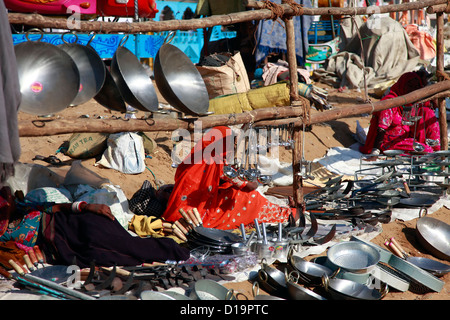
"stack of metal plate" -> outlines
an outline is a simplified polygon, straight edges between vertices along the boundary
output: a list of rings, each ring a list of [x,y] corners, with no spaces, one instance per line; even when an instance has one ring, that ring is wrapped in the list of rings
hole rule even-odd
[[[242,237],[239,235],[228,231],[211,228],[206,228],[202,226],[198,226],[191,230],[187,237],[188,239],[188,245],[193,249],[199,247],[204,246],[209,248],[210,252],[226,254],[231,253],[231,245],[234,243],[242,242]]]

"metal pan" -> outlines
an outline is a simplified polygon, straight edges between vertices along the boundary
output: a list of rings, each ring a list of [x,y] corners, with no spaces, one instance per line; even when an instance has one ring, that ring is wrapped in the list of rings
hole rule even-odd
[[[450,272],[450,265],[445,264],[431,259],[420,257],[407,257],[406,260],[438,277],[440,277],[449,272]]]
[[[325,298],[318,294],[313,291],[299,285],[293,281],[289,279],[288,279],[286,283],[287,283],[287,287],[290,298],[294,300],[326,300]]]
[[[68,266],[62,265],[55,265],[53,266],[49,266],[32,271],[30,274],[34,276],[53,281],[60,284],[66,282],[71,275],[72,273],[68,268]]]
[[[333,299],[340,300],[380,300],[386,295],[388,291],[388,287],[384,286],[381,292],[378,290],[357,282],[345,279],[340,279],[336,278],[330,279],[325,275],[323,278],[323,285],[326,291],[330,294]]]
[[[416,226],[416,235],[420,243],[432,254],[437,258],[445,260],[450,261],[450,226],[444,222],[434,218],[426,216],[418,219]]]
[[[94,98],[97,102],[106,108],[115,111],[123,112],[123,113],[127,112],[126,104],[119,90],[119,89],[106,65],[105,68],[105,80],[103,86],[99,92]]]
[[[73,106],[84,104],[93,98],[100,90],[104,84],[106,71],[105,70],[105,66],[102,60],[96,51],[89,44],[95,36],[93,36],[89,41],[87,45],[82,45],[77,43],[78,37],[75,33],[71,33],[75,38],[74,42],[70,43],[65,40],[64,36],[69,33],[64,33],[62,37],[64,43],[57,46],[71,56],[77,66],[80,77],[79,91],[70,105]]]
[[[372,247],[363,243],[347,241],[345,242],[337,243],[328,249],[327,256],[328,260],[333,264],[345,270],[356,273],[366,273],[373,269],[380,259],[380,255],[378,251]]]
[[[154,69],[155,81],[160,92],[170,105],[182,112],[192,115],[207,115],[209,107],[209,96],[203,79],[191,60],[179,48],[167,43],[161,46],[155,58],[154,65]]]
[[[368,242],[354,236],[352,236],[350,240],[356,242],[363,243],[370,246],[376,250],[380,253],[380,261],[389,265],[389,267],[393,268],[400,273],[408,278],[407,281],[412,284],[413,282],[420,285],[420,286],[436,292],[440,292],[443,288],[444,282],[428,272],[405,260],[395,255],[391,252],[382,248],[374,243]],[[376,266],[380,266],[383,264],[379,264]]]
[[[111,74],[124,100],[132,107],[138,110],[142,111],[159,112],[158,108],[159,106],[157,95],[151,79],[137,57],[129,50],[123,46],[127,37],[125,37],[118,46],[111,62]]]
[[[261,268],[258,272],[259,280],[268,284],[273,287],[277,290],[283,290],[287,288],[286,285],[286,274],[281,271],[275,268],[270,266],[265,263],[265,259],[261,259],[263,260]]]
[[[202,237],[210,239],[216,242],[219,242],[225,244],[230,244],[240,242],[242,240],[240,236],[231,232],[223,230],[211,228],[207,228],[202,226],[198,226],[193,229],[192,233],[195,234],[195,233]]]
[[[304,283],[310,285],[319,285],[322,280],[322,276],[325,274],[330,277],[334,276],[333,275],[333,271],[327,267],[323,265],[308,261],[296,256],[291,255],[288,260],[291,267],[299,273],[299,279]]]
[[[37,41],[25,41],[14,46],[17,63],[21,96],[21,101],[19,109],[24,112],[41,116],[54,114],[63,110],[70,105],[78,93],[80,81],[80,76],[76,65],[72,58],[64,51],[56,46],[49,43]]]
[[[193,289],[190,294],[190,297],[195,300],[236,300],[233,289],[228,289],[220,284],[212,280],[206,279],[201,279],[196,281],[194,285]]]
[[[420,207],[418,208],[425,207],[429,207],[433,205],[436,201],[437,199],[433,198],[429,196],[419,196],[411,194],[411,197],[407,198],[401,198],[396,206],[397,207],[409,207],[407,208],[416,207]]]

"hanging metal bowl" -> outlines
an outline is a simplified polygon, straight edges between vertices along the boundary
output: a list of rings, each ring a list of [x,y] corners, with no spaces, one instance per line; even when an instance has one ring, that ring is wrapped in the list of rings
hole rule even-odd
[[[77,66],[80,77],[80,81],[79,90],[75,98],[70,105],[73,106],[80,105],[89,101],[98,93],[104,84],[106,73],[104,63],[96,51],[89,44],[95,36],[93,36],[87,45],[82,45],[77,43],[78,37],[75,33],[69,33],[75,36],[75,41],[72,43],[67,42],[64,37],[67,33],[62,35],[63,44],[57,46],[71,56]]]
[[[94,98],[97,102],[106,108],[115,111],[123,112],[127,112],[126,104],[119,90],[119,89],[106,65],[105,67],[105,80],[103,86],[99,92]]]
[[[72,58],[66,52],[54,45],[45,42],[37,41],[30,41],[27,34],[27,41],[18,44],[14,47],[17,63],[21,96],[21,103],[18,109],[24,112],[41,116],[50,115],[61,111],[70,105],[78,93],[80,81],[80,77],[78,69]]]
[[[416,235],[420,243],[432,254],[436,257],[440,259],[450,261],[450,226],[444,222],[434,218],[430,217],[422,217],[417,221],[416,228]]]
[[[155,81],[160,92],[170,105],[182,112],[192,115],[207,115],[209,107],[209,96],[203,79],[193,63],[186,54],[176,47],[167,43],[161,46],[155,58],[154,65],[154,69]]]
[[[125,37],[118,46],[111,62],[111,74],[124,100],[132,107],[138,110],[142,111],[159,112],[159,105],[157,95],[151,79],[141,63],[135,55],[128,49],[123,46],[127,37]]]

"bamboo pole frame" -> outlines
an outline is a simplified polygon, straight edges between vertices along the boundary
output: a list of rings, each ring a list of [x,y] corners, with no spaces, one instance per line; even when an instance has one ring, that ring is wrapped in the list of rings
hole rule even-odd
[[[259,10],[255,10],[214,16],[199,19],[138,22],[113,23],[94,21],[81,21],[77,24],[68,25],[67,19],[46,17],[36,14],[8,13],[9,22],[43,28],[69,29],[84,32],[124,32],[128,33],[157,32],[176,30],[187,30],[212,27],[216,25],[226,25],[255,20],[272,19],[273,11],[264,8],[264,4],[260,1],[247,1],[247,7]],[[284,2],[281,6],[284,10],[283,19],[286,25],[288,61],[291,78],[290,96],[293,109],[300,104],[297,91],[297,66],[295,54],[295,39],[293,33],[292,15],[361,15],[379,13],[399,12],[427,8],[427,12],[437,13],[437,53],[438,57],[437,70],[443,72],[443,12],[448,11],[447,0],[425,0],[419,1],[378,7],[350,8],[305,8],[300,12],[295,12],[293,8]],[[421,89],[404,96],[388,100],[348,108],[326,111],[307,117],[305,105],[301,111],[296,109],[297,114],[284,117],[295,117],[288,120],[295,123],[294,138],[296,142],[293,150],[294,198],[298,208],[304,211],[302,188],[302,179],[300,175],[300,162],[302,158],[302,143],[299,127],[305,125],[305,120],[309,124],[322,122],[390,108],[401,105],[415,102],[433,95],[441,94],[450,89],[450,80],[445,80],[425,89]],[[44,131],[49,135],[72,132],[93,132],[150,131],[173,130],[184,127],[192,130],[195,119],[171,121],[164,120],[164,124],[152,119],[153,124],[149,123],[148,119],[142,121],[130,119],[125,124],[106,120],[58,120],[58,124],[52,120],[41,120],[38,126],[35,120],[30,127],[30,123],[19,122],[19,136],[32,136],[38,132],[42,136]],[[441,132],[441,149],[448,149],[447,127],[444,97],[437,98],[439,109]],[[233,115],[235,124],[240,123],[259,121],[274,121],[280,115],[261,116],[260,111],[256,111],[252,114]],[[210,120],[212,116],[200,120],[208,122],[209,126],[230,124],[230,114],[227,119],[222,117]]]

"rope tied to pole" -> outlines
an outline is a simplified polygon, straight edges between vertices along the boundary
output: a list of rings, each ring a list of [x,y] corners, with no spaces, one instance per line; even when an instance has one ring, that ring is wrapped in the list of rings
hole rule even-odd
[[[303,15],[304,11],[303,9],[303,5],[302,5],[298,3],[294,1],[296,0],[284,0],[284,3],[290,6],[294,13],[293,12],[293,16],[296,16]]]
[[[271,20],[275,21],[282,17],[284,14],[284,10],[282,6],[269,0],[264,0],[263,3],[263,9],[267,9],[271,11]]]

